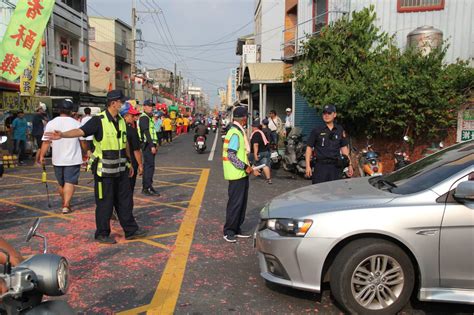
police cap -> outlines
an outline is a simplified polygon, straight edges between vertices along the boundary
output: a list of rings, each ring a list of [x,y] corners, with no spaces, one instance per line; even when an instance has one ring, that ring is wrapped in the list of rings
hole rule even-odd
[[[119,99],[122,103],[123,102],[127,101],[127,99],[121,90],[113,90],[107,93],[107,101],[109,102],[114,101],[118,101]]]
[[[233,113],[233,117],[236,118],[241,118],[246,117],[248,116],[248,112],[246,108],[242,106],[238,106],[240,107],[236,107]]]

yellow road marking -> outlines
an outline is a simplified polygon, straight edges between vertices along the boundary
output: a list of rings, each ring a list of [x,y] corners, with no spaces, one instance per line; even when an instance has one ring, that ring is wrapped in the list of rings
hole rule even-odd
[[[170,167],[162,166],[157,168],[164,169],[175,170],[173,169],[181,170],[193,170],[197,171],[206,170],[201,168],[187,167]]]
[[[159,183],[160,183],[162,187],[175,186],[179,186],[189,188],[194,188],[196,187],[191,185],[196,183],[195,182],[191,183],[186,183],[188,182],[182,183],[176,183],[164,181],[156,180],[153,181]]]
[[[120,315],[138,314],[146,311],[150,314],[173,314],[179,295],[194,234],[195,227],[198,219],[201,205],[204,195],[210,173],[210,169],[203,169],[199,181],[187,208],[176,239],[175,246],[168,260],[156,291],[150,304],[119,313]]]
[[[12,200],[21,198],[22,199],[41,198],[45,198],[47,197],[46,193],[42,194],[34,195],[29,195],[4,198],[4,199],[8,200]],[[73,198],[76,195],[88,194],[92,193],[89,191],[81,191],[77,192],[74,192]],[[57,194],[54,195],[50,197],[59,197],[59,195],[55,195]],[[35,184],[37,184],[36,182]]]
[[[49,216],[53,216],[59,218],[67,220],[72,220],[72,218],[68,217],[68,216],[56,214],[46,211],[31,206],[25,205],[8,200],[4,199],[0,199],[0,203],[4,203],[18,207],[24,208],[29,210],[44,214]]]
[[[166,245],[150,240],[146,239],[141,239],[137,241],[156,247],[170,251],[170,247]],[[128,240],[127,243],[129,242]]]

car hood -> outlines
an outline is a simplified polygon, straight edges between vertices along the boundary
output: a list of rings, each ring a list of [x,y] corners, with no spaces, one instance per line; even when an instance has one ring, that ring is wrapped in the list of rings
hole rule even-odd
[[[354,209],[376,206],[387,203],[394,199],[396,195],[378,189],[369,184],[368,178],[357,178],[353,179],[341,180],[312,185],[288,192],[273,199],[264,209],[261,214],[262,218],[294,218],[303,217],[319,213],[341,210]]]

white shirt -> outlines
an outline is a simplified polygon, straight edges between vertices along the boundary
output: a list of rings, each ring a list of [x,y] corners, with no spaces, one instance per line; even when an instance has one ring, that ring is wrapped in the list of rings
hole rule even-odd
[[[55,166],[69,166],[78,165],[82,164],[82,154],[81,149],[80,142],[78,138],[70,138],[68,139],[63,139],[51,141],[52,151],[52,164]],[[64,132],[72,129],[76,129],[81,127],[79,122],[70,117],[63,117],[59,116],[48,122],[45,128],[45,132],[52,132],[56,130]],[[42,141],[47,141],[44,136]]]
[[[93,116],[88,115],[84,116],[81,120],[81,124],[80,122],[81,127],[85,125],[92,117]],[[80,140],[84,140],[91,141],[93,140],[93,135],[87,137],[86,138],[82,137],[81,136]]]
[[[288,116],[287,114],[285,121],[285,128],[292,128],[293,126],[294,119],[293,118],[293,113],[292,113]]]

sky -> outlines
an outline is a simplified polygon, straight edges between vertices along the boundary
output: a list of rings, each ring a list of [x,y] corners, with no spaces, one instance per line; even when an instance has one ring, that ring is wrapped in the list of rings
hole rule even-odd
[[[190,80],[193,85],[202,87],[210,97],[211,107],[219,103],[217,92],[218,87],[226,87],[230,69],[238,66],[240,58],[235,53],[237,38],[253,32],[253,12],[255,4],[255,0],[136,0],[139,19],[137,28],[142,30],[144,42],[142,50],[138,50],[137,60],[142,61],[142,66],[148,69],[163,68],[173,71],[175,61],[183,77]],[[88,0],[88,15],[93,16],[117,17],[127,23],[131,23],[131,16],[132,0]],[[161,13],[144,13],[141,11],[161,10]]]

